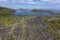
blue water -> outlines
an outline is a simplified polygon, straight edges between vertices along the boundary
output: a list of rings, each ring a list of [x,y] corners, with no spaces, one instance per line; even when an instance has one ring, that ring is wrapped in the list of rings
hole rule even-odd
[[[16,10],[16,13],[15,11],[14,16],[52,16],[52,15],[46,12],[31,12],[31,10]]]

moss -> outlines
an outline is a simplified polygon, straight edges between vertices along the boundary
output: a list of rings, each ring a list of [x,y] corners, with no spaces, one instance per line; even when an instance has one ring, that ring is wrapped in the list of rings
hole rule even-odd
[[[51,27],[55,29],[60,30],[60,20],[54,20],[49,23]]]
[[[53,29],[48,27],[47,30],[47,31],[51,36],[56,37],[60,39],[60,35],[55,31],[50,29]]]
[[[47,32],[51,34],[51,35],[60,39],[60,37],[59,33],[56,32],[60,30],[60,19],[56,20],[58,19],[55,20],[51,20],[49,23],[48,27],[47,28]]]
[[[47,30],[52,36],[56,36],[57,34],[55,31],[51,30],[52,29],[48,27]]]
[[[48,19],[45,17],[43,17],[42,20],[42,22],[47,22]]]

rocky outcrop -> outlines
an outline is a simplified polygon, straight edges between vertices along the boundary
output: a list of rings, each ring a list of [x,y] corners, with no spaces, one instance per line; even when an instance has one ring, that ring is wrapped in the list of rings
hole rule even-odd
[[[5,27],[2,27],[0,28],[0,40],[60,40],[55,38],[56,38],[52,36],[50,33],[48,33],[48,31],[46,30],[49,24],[48,22],[48,19],[44,19],[43,17],[34,17],[34,18],[28,18],[28,19],[25,19],[23,18],[22,20],[20,20],[19,25],[13,27],[10,27],[10,26],[5,26]],[[44,20],[43,20],[44,19]]]

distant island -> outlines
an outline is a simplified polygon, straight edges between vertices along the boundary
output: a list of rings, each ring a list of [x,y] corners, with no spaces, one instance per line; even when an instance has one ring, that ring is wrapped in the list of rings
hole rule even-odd
[[[7,8],[6,7],[2,7],[0,6],[0,16],[13,16],[16,11],[15,9]],[[59,14],[59,13],[54,12],[52,10],[43,10],[43,9],[31,9],[31,12],[40,12],[40,13],[43,13],[44,12],[44,13],[48,13],[52,15],[54,15],[54,14]],[[23,10],[27,10],[27,9],[23,9],[23,8],[17,10],[22,10],[23,11]],[[29,10],[29,9],[28,9]]]

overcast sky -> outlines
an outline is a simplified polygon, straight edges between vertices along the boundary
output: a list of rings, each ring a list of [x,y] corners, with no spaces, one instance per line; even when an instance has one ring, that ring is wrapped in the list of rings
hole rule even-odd
[[[25,8],[30,9],[28,8],[32,9],[37,8],[37,9],[41,8],[46,9],[59,9],[60,5],[60,0],[0,0],[0,6],[3,6],[13,8]]]

